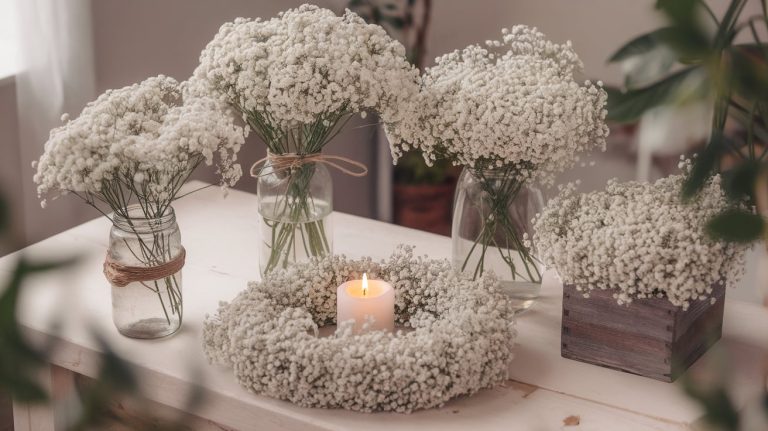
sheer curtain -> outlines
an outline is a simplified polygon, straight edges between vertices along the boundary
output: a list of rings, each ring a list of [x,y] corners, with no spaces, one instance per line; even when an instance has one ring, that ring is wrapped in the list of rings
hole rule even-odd
[[[24,230],[27,244],[37,241],[76,224],[95,214],[73,196],[51,202],[46,209],[41,209],[32,178],[34,171],[30,164],[41,154],[50,129],[61,124],[60,117],[66,112],[76,116],[87,102],[94,98],[95,88],[93,49],[90,0],[15,0],[17,8],[21,70],[16,77],[16,90],[18,110],[21,169],[21,182],[24,199]]]

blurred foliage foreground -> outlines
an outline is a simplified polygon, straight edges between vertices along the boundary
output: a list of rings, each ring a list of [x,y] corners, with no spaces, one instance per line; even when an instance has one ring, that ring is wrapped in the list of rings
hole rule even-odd
[[[654,61],[663,76],[637,78],[642,70],[629,74],[625,89],[610,89],[609,114],[611,121],[634,122],[646,111],[662,105],[680,103],[693,99],[710,101],[713,107],[711,134],[706,149],[698,158],[684,193],[688,197],[693,197],[710,175],[718,171],[724,175],[726,191],[736,202],[745,201],[749,204],[720,215],[709,224],[712,234],[720,239],[746,241],[761,238],[768,225],[754,209],[768,193],[768,66],[768,48],[760,39],[758,26],[768,30],[768,8],[765,0],[761,0],[763,14],[739,21],[746,0],[732,0],[723,18],[717,18],[705,2],[698,0],[660,0],[656,6],[669,17],[669,25],[634,39],[619,50],[610,60],[617,62],[640,58],[640,65]],[[74,263],[75,257],[43,262],[33,261],[20,256],[13,271],[0,281],[0,389],[21,403],[58,403],[39,381],[40,372],[47,369],[50,355],[57,349],[58,339],[50,336],[42,347],[33,345],[26,340],[17,318],[17,305],[26,280],[30,275],[62,269]],[[77,410],[67,428],[73,430],[103,429],[108,425],[114,429],[171,430],[193,429],[190,415],[162,421],[153,418],[140,401],[137,414],[116,415],[115,400],[128,398],[141,401],[140,383],[131,367],[94,331],[93,335],[99,342],[102,358],[97,377],[79,386]],[[682,378],[682,385],[687,394],[703,408],[704,415],[699,425],[705,429],[729,431],[763,429],[768,412],[768,392],[743,411],[738,410],[727,389],[727,375],[723,366],[704,377],[691,374]],[[736,140],[724,133],[727,118],[737,121],[745,131],[744,139]],[[0,198],[0,233],[8,228],[8,207]],[[192,411],[203,401],[198,389],[190,393],[187,411]],[[736,44],[736,37],[745,31],[754,38],[754,43]],[[734,162],[723,169],[721,162],[727,156]],[[437,182],[443,178],[426,175],[427,182]],[[425,178],[401,178],[407,182],[422,182]]]
[[[13,398],[14,402],[33,404],[49,404],[58,403],[46,389],[49,385],[41,384],[40,377],[49,366],[49,357],[58,349],[59,340],[51,335],[40,345],[28,342],[18,321],[18,303],[27,277],[37,274],[64,269],[76,263],[76,257],[68,257],[54,261],[33,261],[21,255],[9,275],[0,274],[0,390]],[[150,406],[141,395],[139,381],[130,366],[114,352],[106,342],[93,330],[93,336],[98,342],[102,354],[100,368],[95,379],[79,378],[76,393],[70,394],[78,399],[66,405],[77,410],[66,415],[70,421],[66,425],[67,430],[118,429],[147,430],[182,430],[193,429],[190,424],[194,417],[184,415],[166,420],[153,417]],[[193,411],[202,401],[200,388],[192,388],[187,401],[187,411]],[[0,233],[5,232],[9,224],[9,210],[0,195]],[[135,414],[123,414],[118,411],[122,405],[120,400],[128,400],[137,405]]]
[[[747,0],[731,0],[723,16],[718,18],[705,0],[658,0],[656,6],[667,19],[667,25],[637,37],[620,48],[608,61],[623,64],[626,71],[624,88],[609,88],[608,119],[621,123],[636,122],[645,114],[664,107],[684,108],[693,104],[704,104],[711,112],[708,143],[694,160],[694,166],[682,191],[684,199],[694,198],[711,176],[718,173],[722,175],[724,191],[735,205],[711,220],[708,226],[709,234],[718,240],[748,242],[768,237],[768,157],[768,46],[762,40],[768,33],[768,7],[766,0],[759,0],[762,13],[742,18]],[[679,124],[683,129],[691,125]]]
[[[617,122],[630,123],[638,121],[644,114],[665,107],[683,107],[698,103],[708,106],[711,112],[709,136],[705,148],[694,160],[694,165],[681,192],[683,199],[693,199],[713,174],[722,174],[724,191],[733,203],[732,207],[710,220],[707,227],[711,236],[717,240],[747,242],[768,238],[768,81],[768,47],[762,40],[768,32],[768,1],[759,0],[762,13],[744,18],[743,14],[747,0],[730,0],[723,16],[717,17],[705,0],[658,0],[655,7],[667,18],[667,25],[635,38],[617,50],[608,61],[624,64],[626,72],[624,88],[609,88],[608,119]],[[768,430],[768,395],[765,390],[766,373],[760,376],[763,392],[760,398],[739,411],[727,391],[727,367],[722,365],[708,375],[688,375],[681,381],[686,393],[700,404],[705,413],[699,425],[707,430]],[[737,42],[746,38],[749,42]]]

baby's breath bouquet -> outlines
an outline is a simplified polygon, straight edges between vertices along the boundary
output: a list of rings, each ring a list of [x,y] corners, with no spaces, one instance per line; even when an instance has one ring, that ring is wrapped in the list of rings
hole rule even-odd
[[[680,200],[680,191],[686,175],[674,175],[652,183],[636,182],[619,183],[615,180],[610,181],[604,190],[578,195],[573,184],[562,187],[559,195],[552,199],[535,221],[535,240],[540,247],[542,260],[557,270],[564,283],[572,284],[586,296],[593,289],[611,290],[619,305],[629,303],[635,299],[652,298],[665,298],[674,305],[686,309],[693,301],[710,299],[714,286],[737,283],[744,270],[745,245],[715,241],[708,237],[705,226],[708,219],[731,206],[721,189],[721,177],[715,176],[706,182],[701,194],[687,203]],[[685,173],[690,172],[690,161],[682,164]]]
[[[252,175],[259,178],[259,193],[262,224],[261,270],[265,273],[295,261],[331,253],[331,240],[326,219],[332,208],[329,178],[324,166],[348,162],[338,157],[320,154],[324,146],[338,134],[352,115],[359,113],[364,117],[368,111],[375,112],[388,123],[399,124],[405,112],[397,109],[418,92],[418,73],[406,60],[404,47],[388,36],[382,27],[367,24],[350,10],[340,17],[329,10],[304,4],[265,21],[240,18],[224,25],[202,53],[193,78],[202,93],[214,95],[236,109],[244,120],[266,145],[269,157],[252,169]],[[318,177],[326,178],[327,185],[319,184]]]
[[[228,107],[217,100],[189,95],[186,86],[169,77],[157,76],[128,87],[108,91],[85,107],[78,118],[71,120],[64,115],[65,124],[52,130],[43,154],[36,163],[37,172],[34,177],[41,198],[74,194],[109,218],[113,225],[105,272],[113,287],[113,317],[119,330],[127,335],[144,338],[165,335],[174,331],[181,324],[182,305],[180,269],[183,264],[184,254],[171,205],[193,171],[201,164],[217,165],[222,187],[233,185],[241,176],[241,167],[236,163],[236,155],[244,141],[244,129],[235,124]],[[154,297],[155,304],[146,314],[159,313],[159,319],[141,318],[139,301],[146,299]],[[123,308],[117,302],[122,300],[134,301]]]
[[[530,210],[518,211],[516,201],[530,201],[536,193],[528,188],[536,181],[548,185],[553,183],[555,174],[572,165],[577,159],[577,153],[597,147],[604,147],[608,129],[604,122],[606,97],[600,83],[576,83],[573,74],[583,66],[569,43],[557,44],[547,41],[542,33],[533,28],[516,26],[509,30],[503,29],[501,40],[486,41],[485,46],[473,45],[438,58],[436,66],[426,69],[423,88],[408,117],[413,119],[388,128],[394,157],[413,147],[423,151],[428,164],[442,157],[466,167],[459,185],[454,217],[454,262],[458,269],[477,277],[490,267],[505,281],[524,281],[538,286],[541,281],[540,269],[530,252],[523,244],[523,233],[535,211]]]

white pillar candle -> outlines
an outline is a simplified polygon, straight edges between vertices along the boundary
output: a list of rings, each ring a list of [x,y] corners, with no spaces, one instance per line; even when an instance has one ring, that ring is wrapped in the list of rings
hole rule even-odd
[[[344,283],[337,288],[337,324],[350,320],[355,320],[353,331],[356,335],[361,333],[363,325],[369,317],[373,319],[368,330],[375,330],[394,331],[394,312],[395,292],[392,285],[382,280],[367,280],[367,274],[363,274],[363,280],[352,280]]]

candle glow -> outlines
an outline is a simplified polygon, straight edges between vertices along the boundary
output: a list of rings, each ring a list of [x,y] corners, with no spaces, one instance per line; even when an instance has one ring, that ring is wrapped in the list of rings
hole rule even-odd
[[[395,292],[392,285],[382,280],[368,280],[367,273],[363,273],[362,279],[348,281],[337,288],[337,324],[349,320],[354,320],[353,333],[358,334],[363,333],[363,325],[370,320],[371,322],[367,327],[367,331],[375,330],[394,331],[394,308]]]

